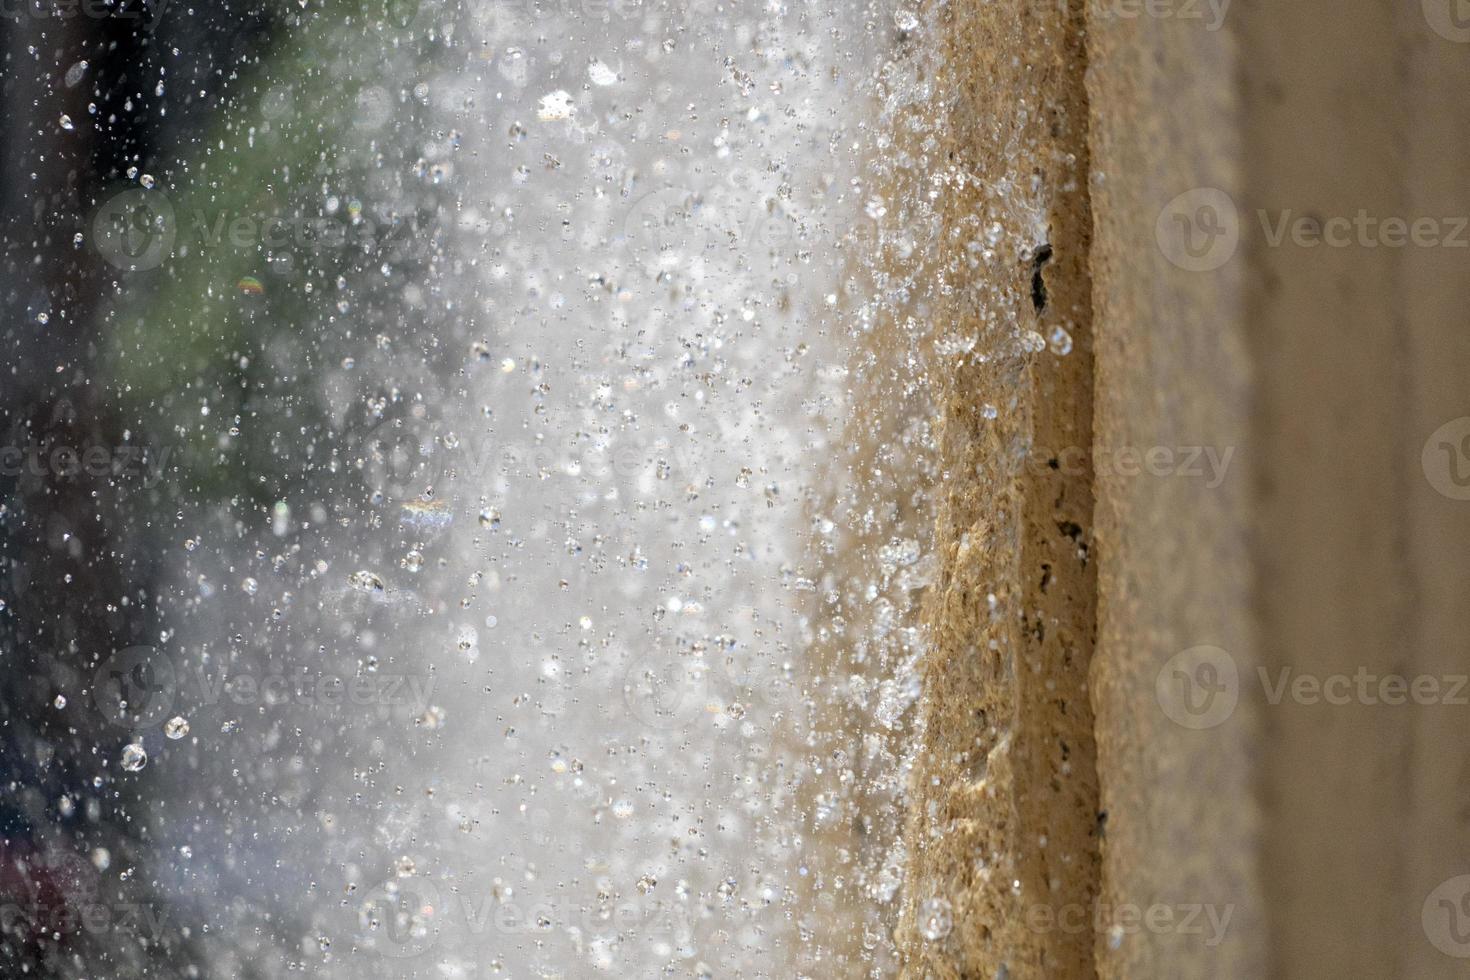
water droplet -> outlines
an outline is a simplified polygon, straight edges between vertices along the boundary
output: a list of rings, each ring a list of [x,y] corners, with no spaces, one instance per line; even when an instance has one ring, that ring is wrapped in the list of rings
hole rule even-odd
[[[59,123],[62,129],[69,131],[75,130],[73,121],[69,115],[62,113],[59,118]]]
[[[178,740],[183,738],[189,733],[190,727],[188,721],[180,716],[175,716],[166,722],[164,730],[166,737],[172,740]]]
[[[128,743],[122,750],[121,759],[122,769],[131,772],[138,772],[147,765],[148,756],[142,745],[137,743]]]
[[[943,356],[953,356],[967,354],[974,350],[978,342],[978,334],[972,333],[959,333],[942,336],[936,343],[936,351]]]
[[[558,121],[570,119],[576,111],[570,95],[564,90],[557,90],[543,96],[539,101],[537,110],[538,118],[543,121]]]
[[[1070,353],[1073,347],[1073,340],[1069,332],[1058,324],[1050,333],[1049,341],[1052,351],[1059,356],[1064,356]]]
[[[952,931],[953,921],[951,903],[944,898],[930,898],[922,904],[919,913],[920,930],[925,939],[935,941],[945,938]]]
[[[355,590],[372,595],[383,595],[386,591],[386,587],[382,579],[374,573],[364,570],[360,570],[351,574],[348,579],[349,585]]]
[[[608,86],[614,84],[617,80],[617,73],[602,61],[595,61],[588,67],[588,76],[595,85],[602,86]]]
[[[58,709],[61,709],[65,707],[67,703],[67,699],[64,695],[58,694],[53,701],[54,706]]]

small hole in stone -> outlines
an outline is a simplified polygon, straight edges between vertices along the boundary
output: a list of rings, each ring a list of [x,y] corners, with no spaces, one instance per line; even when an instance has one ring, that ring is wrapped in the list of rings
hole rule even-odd
[[[1034,309],[1039,313],[1045,309],[1048,301],[1047,291],[1042,270],[1044,266],[1053,256],[1052,247],[1048,244],[1043,244],[1037,248],[1033,261],[1032,282],[1031,290]]]

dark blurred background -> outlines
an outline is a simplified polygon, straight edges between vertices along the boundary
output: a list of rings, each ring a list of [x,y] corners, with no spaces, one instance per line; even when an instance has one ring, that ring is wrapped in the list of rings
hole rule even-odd
[[[373,311],[356,329],[392,331],[405,313],[396,293],[406,279],[424,282],[435,253],[436,190],[413,161],[418,123],[414,72],[451,31],[440,11],[378,0],[332,0],[326,3],[127,3],[114,7],[29,0],[3,7],[0,107],[4,180],[0,182],[0,429],[6,454],[0,468],[0,811],[0,975],[198,977],[200,928],[174,916],[140,861],[159,822],[192,802],[154,800],[150,769],[124,770],[129,731],[93,707],[93,677],[121,651],[141,646],[164,651],[191,602],[159,581],[162,552],[189,546],[191,521],[221,502],[268,519],[309,485],[359,499],[372,492],[349,459],[378,437],[370,427],[302,438],[323,412],[306,381],[349,332],[334,320],[350,306]],[[381,125],[372,139],[354,128],[365,102]],[[110,924],[81,919],[86,905],[112,911]],[[133,690],[161,683],[142,663]],[[405,370],[434,370],[432,352]],[[118,922],[124,908],[138,911],[137,924]]]

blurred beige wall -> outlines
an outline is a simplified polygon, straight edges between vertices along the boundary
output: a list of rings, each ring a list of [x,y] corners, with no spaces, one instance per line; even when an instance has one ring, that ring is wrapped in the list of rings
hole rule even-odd
[[[1470,144],[1470,10],[1455,1],[1234,3],[1216,31],[1165,2],[1177,16],[1118,16],[1128,5],[1106,0],[1114,12],[1089,19],[1095,237],[1092,260],[1097,324],[1097,445],[1210,446],[1234,451],[1224,482],[1099,473],[1100,641],[1094,672],[1103,806],[1108,812],[1103,879],[1104,902],[1234,905],[1224,941],[1212,947],[1178,930],[1140,931],[1098,948],[1102,977],[1445,977],[1465,975],[1470,936],[1470,833],[1470,708],[1453,693],[1470,669],[1470,487],[1470,233],[1470,184],[1463,175]]]

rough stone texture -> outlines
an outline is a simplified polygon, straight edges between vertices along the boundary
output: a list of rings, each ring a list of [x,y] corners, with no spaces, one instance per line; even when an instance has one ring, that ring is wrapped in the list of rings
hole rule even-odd
[[[1094,975],[1091,928],[1061,928],[1066,909],[1091,909],[1098,876],[1098,795],[1087,679],[1095,627],[1091,446],[1091,299],[1087,268],[1091,220],[1087,202],[1087,126],[1081,5],[1002,2],[936,5],[929,24],[939,37],[935,78],[938,147],[932,152],[939,226],[934,267],[942,282],[934,308],[939,331],[948,338],[979,338],[975,346],[942,343],[929,371],[939,397],[938,462],[943,475],[934,540],[939,570],[926,598],[924,685],[918,752],[912,769],[906,834],[908,865],[898,937],[906,974],[924,977],[1088,977]],[[947,936],[924,935],[933,899],[950,903],[955,927]]]
[[[888,201],[918,245],[884,253],[906,297],[876,320],[854,396],[873,391],[866,430],[879,444],[894,436],[891,409],[922,404],[923,396],[887,397],[874,380],[917,376],[902,360],[922,357],[938,453],[896,494],[891,470],[866,482],[870,510],[890,499],[910,522],[932,512],[937,568],[923,600],[924,692],[915,724],[885,741],[885,753],[905,756],[906,796],[887,785],[839,825],[891,826],[891,800],[902,804],[904,879],[893,954],[910,977],[1452,977],[1466,969],[1429,940],[1437,928],[1470,957],[1470,887],[1425,905],[1442,881],[1470,872],[1470,709],[1455,705],[1270,703],[1263,675],[1447,677],[1467,672],[1470,503],[1434,488],[1470,476],[1470,431],[1431,436],[1470,411],[1470,250],[1454,247],[1272,244],[1267,233],[1283,216],[1453,219],[1468,215],[1470,32],[1450,19],[1453,2],[1164,5],[1170,16],[1145,16],[1137,5],[965,1],[924,5],[919,74],[933,95],[923,107],[886,117],[896,169]],[[1018,351],[1013,338],[1069,320],[1070,355]],[[951,903],[955,927],[941,940],[922,936],[923,903],[938,896]],[[1030,245],[1051,244],[1045,311],[1032,310]],[[1097,473],[1025,465],[1086,446]],[[1060,928],[1055,915],[1085,908],[1080,928]]]

